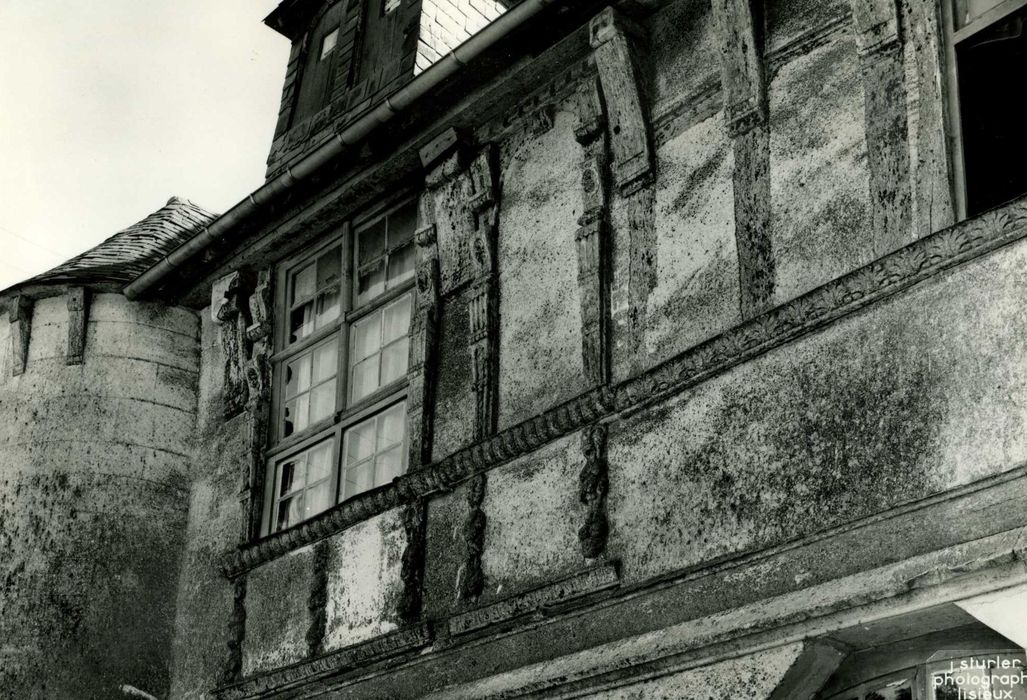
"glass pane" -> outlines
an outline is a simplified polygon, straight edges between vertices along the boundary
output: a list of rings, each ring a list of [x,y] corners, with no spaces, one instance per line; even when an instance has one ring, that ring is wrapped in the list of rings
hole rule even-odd
[[[289,343],[292,343],[309,335],[314,329],[314,323],[313,314],[314,306],[313,302],[309,302],[292,310],[290,318],[290,332]]]
[[[297,458],[291,459],[281,465],[281,476],[278,495],[283,496],[303,487],[304,483],[304,478],[305,464],[302,454]]]
[[[276,530],[282,530],[301,521],[303,518],[302,514],[303,510],[303,496],[302,494],[280,501],[278,508],[278,514],[276,526]]]
[[[387,307],[384,312],[384,344],[401,337],[409,334],[412,299],[411,295],[406,295]]]
[[[347,469],[345,483],[343,499],[373,488],[373,479],[374,467],[373,463],[369,462],[358,467]]]
[[[347,431],[345,440],[346,464],[351,465],[371,457],[375,449],[375,418],[352,427]]]
[[[356,401],[373,393],[379,386],[378,380],[379,368],[379,356],[376,355],[357,364],[353,369],[351,376],[351,401]]]
[[[394,248],[399,244],[405,241],[412,241],[416,226],[417,200],[411,200],[388,216],[388,242],[389,248]]]
[[[385,288],[384,259],[370,266],[358,270],[357,299],[358,304],[374,297],[383,292]]]
[[[334,49],[337,43],[339,30],[337,28],[333,30],[323,38],[322,43],[320,58],[322,60],[328,56]]]
[[[313,358],[313,383],[317,384],[329,378],[333,377],[337,373],[338,359],[337,343],[333,341],[314,349]]]
[[[301,301],[313,297],[316,289],[315,280],[315,265],[311,264],[296,273],[293,279],[292,297],[290,301],[290,307]]]
[[[322,328],[339,318],[341,310],[341,296],[338,287],[335,287],[319,294],[317,299],[316,308],[316,324],[317,328]]]
[[[389,255],[387,280],[390,288],[401,282],[411,278],[414,274],[415,256],[413,243],[409,243],[394,251]]]
[[[352,329],[353,338],[351,364],[375,354],[380,349],[381,341],[381,321],[382,317],[380,312],[375,312],[355,323]]]
[[[286,397],[291,398],[299,393],[307,391],[310,386],[311,364],[311,355],[306,354],[286,364]]]
[[[333,379],[316,387],[310,394],[310,400],[309,421],[313,423],[328,417],[335,411],[336,387],[336,381]]]
[[[377,456],[375,462],[375,486],[387,484],[402,473],[402,465],[403,455],[401,446],[397,446]]]
[[[308,518],[324,511],[332,505],[330,486],[330,482],[326,481],[310,489],[305,493],[306,509],[305,517]]]
[[[404,338],[388,346],[382,353],[381,380],[381,385],[384,386],[400,378],[406,373],[409,357],[409,338]]]
[[[379,415],[377,429],[377,450],[384,450],[403,441],[405,430],[405,404],[401,403]]]
[[[309,394],[304,394],[290,402],[286,403],[284,432],[286,437],[295,432],[304,430],[309,424]]]
[[[317,283],[316,287],[319,292],[329,286],[338,286],[341,279],[341,248],[336,246],[319,257],[317,261]]]
[[[358,233],[357,254],[357,267],[360,268],[384,255],[386,251],[385,219],[381,219],[369,228],[363,230]]]
[[[307,483],[315,483],[330,476],[332,471],[332,441],[327,441],[311,449],[307,454],[308,465],[307,474]]]

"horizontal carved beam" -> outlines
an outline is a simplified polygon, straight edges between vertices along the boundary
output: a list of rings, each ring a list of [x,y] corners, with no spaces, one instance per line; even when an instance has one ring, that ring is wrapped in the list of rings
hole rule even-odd
[[[1017,201],[924,238],[776,308],[684,352],[645,373],[616,385],[593,390],[440,460],[420,470],[397,477],[391,484],[366,492],[301,525],[227,554],[222,563],[225,575],[232,578],[271,559],[334,534],[375,515],[439,491],[449,491],[459,483],[614,414],[627,415],[724,372],[737,365],[952,268],[1027,236],[1027,196]]]

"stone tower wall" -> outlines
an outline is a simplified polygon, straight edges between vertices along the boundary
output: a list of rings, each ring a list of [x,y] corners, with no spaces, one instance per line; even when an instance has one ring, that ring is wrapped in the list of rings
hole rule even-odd
[[[119,697],[118,688],[127,684],[159,697],[167,692],[175,586],[186,517],[187,487],[184,476],[195,420],[198,367],[198,321],[193,311],[129,302],[116,293],[81,297],[75,291],[35,301],[0,321],[0,490],[0,687],[6,697]],[[21,338],[30,329],[26,354]]]

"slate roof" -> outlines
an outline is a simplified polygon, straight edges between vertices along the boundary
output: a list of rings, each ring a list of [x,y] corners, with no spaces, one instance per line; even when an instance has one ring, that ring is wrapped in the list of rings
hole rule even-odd
[[[173,196],[165,206],[133,225],[117,233],[91,249],[65,262],[18,285],[62,283],[86,284],[100,282],[129,283],[207,225],[218,216],[189,201]]]

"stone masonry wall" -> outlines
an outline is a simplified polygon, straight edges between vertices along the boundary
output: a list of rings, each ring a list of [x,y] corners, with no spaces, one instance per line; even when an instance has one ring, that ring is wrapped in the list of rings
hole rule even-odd
[[[191,311],[129,302],[117,294],[98,294],[89,302],[82,364],[67,364],[70,317],[65,294],[35,302],[25,372],[12,377],[12,323],[0,322],[0,518],[0,684],[5,698],[112,697],[126,683],[158,696],[167,693],[176,581],[185,523],[188,471],[195,420],[198,364],[196,317]]]

